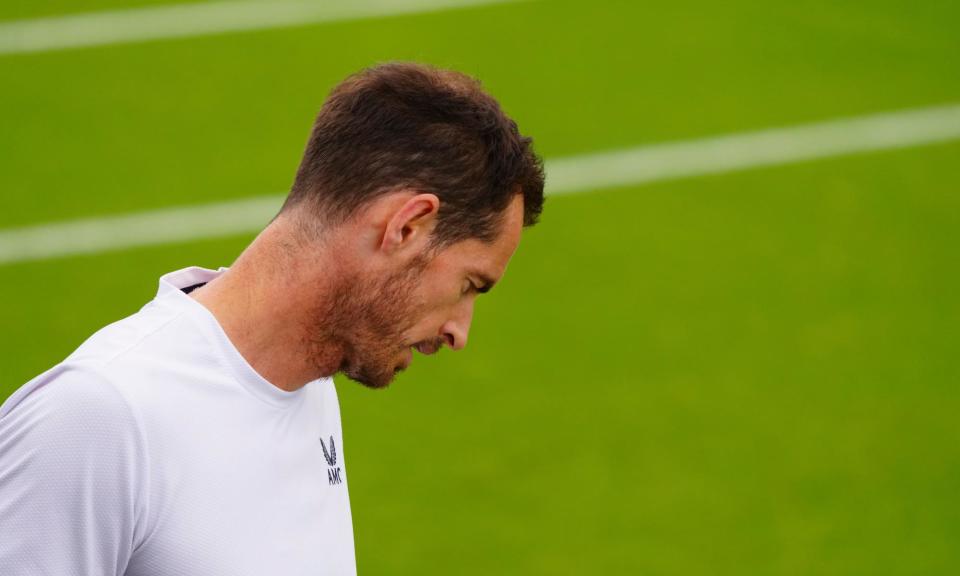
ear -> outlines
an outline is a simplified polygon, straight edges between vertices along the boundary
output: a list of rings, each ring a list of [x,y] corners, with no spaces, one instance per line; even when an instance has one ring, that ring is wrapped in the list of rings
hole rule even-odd
[[[427,193],[421,193],[410,197],[397,208],[393,214],[389,216],[380,245],[380,249],[386,252],[395,252],[410,247],[421,245],[425,245],[436,223],[440,202],[436,195]]]

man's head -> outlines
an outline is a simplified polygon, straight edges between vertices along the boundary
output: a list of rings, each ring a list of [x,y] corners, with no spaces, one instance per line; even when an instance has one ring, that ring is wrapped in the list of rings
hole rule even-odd
[[[308,342],[316,344],[319,364],[321,347],[337,344],[339,370],[370,387],[383,387],[411,361],[411,347],[429,355],[444,345],[457,350],[466,344],[475,298],[499,280],[518,244],[522,227],[535,224],[543,206],[543,168],[531,142],[474,79],[459,73],[416,64],[394,63],[367,69],[345,80],[332,91],[316,119],[296,180],[280,214],[295,224],[303,247],[321,246],[335,258],[335,289],[316,298],[316,305],[304,318]]]

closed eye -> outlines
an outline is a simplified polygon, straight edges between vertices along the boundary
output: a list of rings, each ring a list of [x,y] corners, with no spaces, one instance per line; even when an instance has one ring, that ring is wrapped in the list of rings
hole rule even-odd
[[[470,276],[475,276],[479,279],[479,283],[476,282],[473,277],[468,277],[468,284],[464,289],[464,295],[468,291],[472,291],[479,294],[485,294],[491,290],[496,283],[496,281],[484,274],[479,272],[475,272]]]
[[[480,286],[476,285],[473,280],[468,280],[465,284],[464,288],[462,293],[465,295],[471,292],[481,294],[488,292],[490,288],[487,284]]]

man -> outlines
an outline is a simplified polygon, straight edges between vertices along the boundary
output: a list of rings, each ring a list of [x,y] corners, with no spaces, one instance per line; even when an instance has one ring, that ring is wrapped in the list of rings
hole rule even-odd
[[[58,574],[151,576],[356,574],[338,401],[330,376],[339,372],[370,387],[384,387],[411,362],[413,349],[428,355],[446,346],[457,351],[466,345],[475,298],[498,282],[518,244],[523,226],[535,223],[543,204],[543,168],[527,139],[476,81],[459,73],[414,64],[396,63],[374,67],[351,77],[334,89],[319,112],[292,189],[280,212],[229,269],[188,268],[162,276],[158,295],[137,313],[97,332],[61,363],[24,385],[0,407],[0,574],[7,576]]]

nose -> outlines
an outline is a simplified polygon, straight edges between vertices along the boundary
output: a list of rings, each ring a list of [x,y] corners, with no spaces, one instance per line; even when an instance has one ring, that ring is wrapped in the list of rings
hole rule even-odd
[[[454,317],[447,321],[442,328],[442,336],[446,346],[453,350],[461,350],[466,346],[473,313],[473,298],[465,300],[462,306],[459,307]]]

